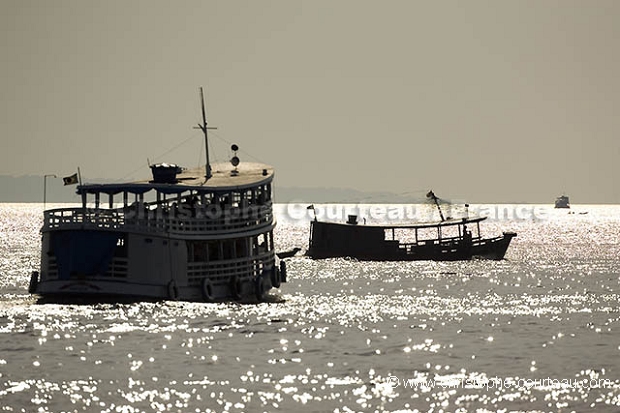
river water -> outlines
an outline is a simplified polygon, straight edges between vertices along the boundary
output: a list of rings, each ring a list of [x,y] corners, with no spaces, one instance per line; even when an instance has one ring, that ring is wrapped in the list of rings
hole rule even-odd
[[[489,216],[482,235],[517,231],[504,261],[432,262],[360,262],[349,259],[310,260],[301,254],[288,260],[289,282],[270,293],[267,301],[260,304],[171,302],[80,305],[40,304],[27,291],[30,271],[38,269],[42,204],[0,204],[0,412],[259,412],[282,411],[324,412],[507,411],[620,411],[620,206],[576,205],[570,211],[531,205],[498,205],[472,206],[470,211]],[[307,246],[309,221],[315,212],[320,219],[344,219],[352,211],[373,222],[406,221],[424,209],[395,205],[316,205],[314,212],[301,205],[276,205],[278,224],[275,234],[277,250]]]

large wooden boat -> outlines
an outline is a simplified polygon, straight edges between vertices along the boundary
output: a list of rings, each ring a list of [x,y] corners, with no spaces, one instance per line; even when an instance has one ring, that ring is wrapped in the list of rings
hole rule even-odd
[[[270,288],[280,288],[280,283],[287,281],[284,260],[278,263],[275,255],[273,233],[275,225],[272,194],[273,168],[267,165],[242,162],[235,156],[230,163],[210,164],[207,150],[206,167],[187,170],[171,164],[151,165],[152,179],[135,182],[107,184],[81,184],[76,188],[83,201],[81,207],[48,210],[44,212],[40,272],[33,272],[29,292],[51,299],[81,298],[106,299],[157,299],[214,301],[249,297],[261,299]],[[203,123],[199,125],[207,139],[207,127],[203,101]]]
[[[388,261],[426,260],[446,261],[479,258],[497,260],[503,259],[512,239],[517,234],[513,232],[505,232],[501,235],[485,239],[481,234],[480,224],[486,217],[451,219],[445,219],[440,209],[441,221],[436,222],[393,225],[359,225],[356,215],[350,215],[347,223],[323,222],[315,219],[310,226],[309,248],[306,255],[316,259],[342,257],[349,257],[361,260]],[[437,200],[431,190],[429,197]]]

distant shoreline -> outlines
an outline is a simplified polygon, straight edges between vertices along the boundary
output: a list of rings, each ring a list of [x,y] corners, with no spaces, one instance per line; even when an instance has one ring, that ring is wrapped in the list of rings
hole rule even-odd
[[[400,194],[387,191],[365,191],[349,188],[309,187],[281,187],[275,184],[274,195],[276,203],[341,204],[422,204],[427,202],[424,192],[420,191]],[[43,203],[43,176],[15,176],[0,175],[0,203]],[[47,178],[46,203],[81,203],[81,199],[76,193],[76,186],[64,186],[61,179]],[[509,200],[492,201],[485,199],[450,199],[448,194],[443,193],[445,199],[454,205],[469,203],[470,204],[546,205],[552,205],[557,194],[550,194],[548,198],[539,202],[533,201],[522,201]],[[598,202],[582,203],[584,205],[616,205],[620,203]],[[577,198],[571,198],[571,205],[579,205]],[[105,180],[95,180],[92,182],[105,183]]]

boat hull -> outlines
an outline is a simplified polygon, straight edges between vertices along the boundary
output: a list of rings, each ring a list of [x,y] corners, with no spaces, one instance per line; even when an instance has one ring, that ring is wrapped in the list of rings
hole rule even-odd
[[[163,300],[210,301],[261,299],[271,288],[279,288],[286,271],[283,261],[277,264],[273,251],[258,251],[254,255],[211,262],[197,260],[190,253],[202,242],[145,234],[98,230],[57,230],[43,232],[41,270],[32,274],[29,291],[40,296],[43,301],[152,301]]]
[[[259,297],[257,293],[257,279],[249,279],[234,287],[232,282],[213,286],[208,296],[201,287],[181,286],[169,283],[164,285],[148,285],[128,282],[124,283],[112,282],[95,278],[81,280],[59,281],[39,281],[36,289],[31,292],[39,295],[41,302],[125,302],[173,300],[174,301],[214,302],[236,300],[261,300],[273,287],[271,279],[268,275],[262,277],[262,292]],[[39,272],[34,272],[32,276],[40,279]]]

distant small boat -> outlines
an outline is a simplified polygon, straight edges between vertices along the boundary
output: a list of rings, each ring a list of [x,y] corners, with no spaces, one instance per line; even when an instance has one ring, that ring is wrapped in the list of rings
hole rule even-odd
[[[565,195],[561,195],[561,196],[556,198],[555,203],[555,208],[570,208],[570,206],[569,197]]]

